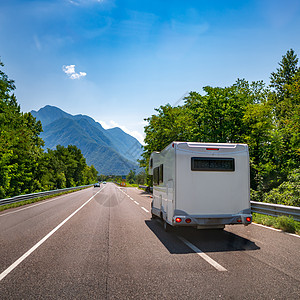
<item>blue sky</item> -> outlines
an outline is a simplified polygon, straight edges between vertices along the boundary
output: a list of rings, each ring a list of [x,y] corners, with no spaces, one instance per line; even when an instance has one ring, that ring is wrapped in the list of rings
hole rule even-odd
[[[204,86],[227,86],[233,84],[237,78],[244,78],[249,81],[264,80],[267,84],[271,72],[275,71],[282,56],[292,47],[300,57],[300,0],[226,0],[159,0],[0,0],[0,57],[5,66],[4,70],[9,77],[15,80],[17,88],[15,92],[22,111],[36,110],[48,104],[56,106],[71,114],[86,114],[103,124],[105,128],[118,126],[142,141],[144,123],[143,119],[155,113],[154,109],[167,103],[173,104],[187,92],[194,91],[201,92]]]

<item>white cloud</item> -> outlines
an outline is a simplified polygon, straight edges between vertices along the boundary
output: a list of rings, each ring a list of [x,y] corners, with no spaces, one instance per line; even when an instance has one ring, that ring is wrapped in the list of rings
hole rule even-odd
[[[70,75],[69,74],[75,73],[75,65],[71,65],[67,66],[63,66],[63,70],[66,74]]]
[[[80,77],[84,77],[88,74],[86,72],[82,72],[76,73],[75,70],[75,65],[64,65],[62,68],[62,69],[72,80],[82,78]]]
[[[71,74],[70,78],[73,79],[80,79],[78,78],[83,77],[87,75],[85,72],[78,72],[80,73],[75,73]]]
[[[96,3],[101,3],[105,1],[103,0],[69,0],[69,4],[70,3],[74,5],[83,5],[81,4],[86,5]]]

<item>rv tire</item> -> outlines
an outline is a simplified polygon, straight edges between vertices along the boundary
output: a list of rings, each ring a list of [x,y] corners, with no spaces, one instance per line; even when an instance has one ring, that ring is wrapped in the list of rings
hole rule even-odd
[[[151,219],[157,219],[158,217],[154,214],[152,212],[151,217]]]
[[[170,225],[164,220],[163,223],[163,227],[165,232],[171,232],[172,230],[172,226]]]

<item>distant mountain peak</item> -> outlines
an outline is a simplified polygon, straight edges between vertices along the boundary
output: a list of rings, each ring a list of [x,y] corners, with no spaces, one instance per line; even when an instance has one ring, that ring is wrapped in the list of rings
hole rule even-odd
[[[41,121],[43,126],[45,126],[59,119],[64,118],[72,118],[72,115],[69,114],[65,112],[59,108],[54,106],[47,105],[37,111],[31,111],[31,113],[36,119]]]
[[[31,111],[32,115],[38,120],[42,122],[44,132],[41,133],[41,137],[45,142],[45,149],[49,148],[54,149],[59,144],[63,146],[74,145],[80,148],[89,165],[93,164],[100,174],[107,174],[124,175],[128,174],[131,169],[139,169],[137,159],[140,159],[142,152],[142,147],[138,140],[122,130],[121,128],[117,127],[105,130],[99,122],[88,116],[80,114],[76,115],[72,115],[63,111],[59,108],[51,105],[47,105],[37,111]]]

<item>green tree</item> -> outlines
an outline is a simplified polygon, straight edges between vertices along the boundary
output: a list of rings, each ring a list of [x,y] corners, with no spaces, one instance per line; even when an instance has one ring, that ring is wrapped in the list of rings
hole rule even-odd
[[[273,150],[272,157],[270,157],[270,161],[276,166],[276,171],[278,179],[276,184],[279,184],[287,179],[287,178],[292,171],[299,166],[299,133],[300,122],[299,124],[300,91],[299,87],[300,83],[300,71],[297,65],[298,59],[294,51],[291,48],[283,57],[276,72],[271,73],[271,83],[270,85],[275,91],[269,95],[269,102],[273,107],[274,114],[273,115],[274,125],[273,138],[271,142]]]
[[[97,180],[97,171],[94,166],[88,166],[80,150],[76,146],[70,145],[66,147],[59,145],[58,144],[55,150],[48,149],[44,155],[41,161],[40,166],[40,173],[42,184],[47,189],[61,189],[61,188],[77,186],[93,183]]]
[[[247,143],[249,148],[251,171],[251,188],[255,190],[260,199],[264,199],[264,194],[268,193],[268,199],[274,195],[278,196],[277,187],[289,186],[296,170],[300,164],[300,71],[297,65],[298,59],[296,53],[291,49],[283,57],[276,72],[271,73],[271,84],[267,88],[262,81],[249,83],[245,80],[238,80],[231,86],[223,88],[217,87],[204,87],[204,95],[192,91],[185,99],[185,104],[180,107],[162,106],[157,110],[157,114],[147,118],[148,124],[145,128],[146,137],[143,158],[140,165],[146,167],[147,172],[149,157],[153,151],[160,151],[166,146],[173,141],[218,142]],[[151,178],[147,176],[147,182]]]
[[[277,103],[282,100],[283,100],[284,97],[288,97],[289,96],[289,92],[285,87],[285,85],[290,85],[294,82],[294,77],[298,70],[298,59],[293,49],[291,49],[287,51],[287,52],[282,58],[281,62],[279,62],[279,67],[276,72],[272,72],[270,78],[270,87],[274,88],[276,95]]]
[[[82,185],[84,183],[83,172],[86,166],[86,161],[82,154],[80,149],[73,145],[69,145],[68,148],[57,144],[56,149],[53,153],[55,157],[56,163],[56,169],[54,173],[57,174],[64,172],[66,180],[66,187],[70,187],[78,185]]]
[[[266,90],[263,81],[249,83],[243,79],[239,79],[231,86],[223,88],[217,87],[204,87],[203,90],[207,93],[203,96],[194,92],[187,97],[185,106],[193,121],[189,131],[190,133],[190,140],[206,142],[222,142],[226,143],[235,142],[243,142],[244,136],[248,130],[243,121],[244,114],[251,105],[258,104],[264,102],[267,96]]]
[[[126,181],[130,184],[131,184],[135,183],[136,177],[135,171],[134,170],[130,170],[130,171],[126,177]]]
[[[277,109],[280,113],[279,119],[277,124],[278,126],[277,130],[280,137],[280,149],[279,149],[282,161],[288,168],[295,168],[299,167],[300,163],[300,107],[300,70],[295,75],[291,84],[286,84],[283,89],[287,91],[283,100],[277,105]]]
[[[265,168],[269,161],[271,155],[270,152],[273,149],[270,146],[270,141],[272,137],[272,131],[273,127],[272,118],[272,109],[268,102],[261,102],[263,103],[249,104],[246,109],[242,120],[246,130],[243,137],[245,143],[247,143],[249,147],[250,162],[251,170],[251,186],[253,189],[257,189],[259,185],[264,186],[266,185],[265,179],[260,176],[260,171]],[[267,168],[270,169],[270,166]]]
[[[35,175],[39,160],[42,154],[42,148],[43,142],[39,135],[42,130],[41,122],[36,122],[34,117],[29,113],[22,113],[16,99],[15,95],[12,93],[15,88],[14,81],[8,79],[8,76],[0,69],[0,132],[1,136],[0,143],[0,197],[5,197],[12,196],[24,193],[28,193],[41,188],[39,178]],[[5,66],[0,61],[0,67]]]
[[[269,136],[269,131],[272,125],[270,117],[266,120],[263,119],[270,116],[270,107],[266,104],[268,92],[263,82],[253,82],[250,84],[245,80],[237,80],[237,82],[231,86],[224,88],[205,87],[204,90],[207,94],[203,95],[192,91],[185,99],[185,104],[180,107],[162,106],[157,110],[158,114],[154,115],[147,119],[148,124],[145,128],[145,146],[141,166],[148,168],[148,163],[150,155],[153,151],[160,151],[166,146],[173,141],[183,141],[237,143],[243,143],[246,141],[250,143],[251,151],[254,155],[253,162],[253,167],[259,165],[259,161],[263,153],[260,147],[264,143],[263,138]],[[257,171],[253,168],[252,178],[254,184]]]
[[[42,131],[42,127],[41,122],[36,120],[30,113],[22,113],[13,92],[15,89],[14,81],[9,79],[2,69],[3,64],[0,60],[0,163],[0,198],[45,190],[75,186],[95,182],[97,177],[97,172],[93,165],[88,167],[80,149],[75,146],[70,145],[66,148],[58,145],[55,151],[49,149],[45,154],[42,149],[44,143],[39,136]]]
[[[96,180],[97,182],[97,176],[98,172],[97,171],[93,165],[89,166],[86,165],[83,171],[83,176],[84,182],[81,184],[87,185],[95,182]]]
[[[153,115],[145,120],[148,121],[148,125],[145,126],[145,133],[146,135],[145,140],[144,153],[142,154],[143,158],[140,162],[140,166],[148,168],[149,157],[153,151],[160,151],[170,143],[173,141],[184,141],[188,139],[189,133],[188,131],[189,129],[190,116],[186,112],[186,108],[178,106],[179,107],[173,107],[168,104],[155,110],[159,113],[157,115]]]
[[[145,170],[143,170],[137,174],[136,177],[136,183],[139,185],[145,185],[146,183],[147,176]]]

